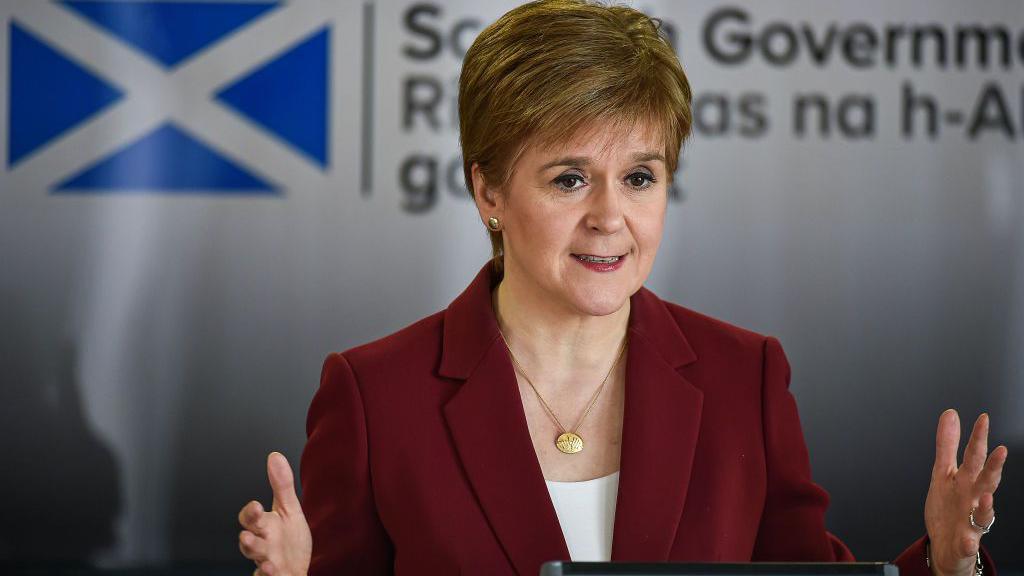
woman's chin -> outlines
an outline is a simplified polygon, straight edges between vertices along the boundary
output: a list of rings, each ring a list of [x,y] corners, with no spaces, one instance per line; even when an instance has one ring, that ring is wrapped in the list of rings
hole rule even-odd
[[[625,291],[615,291],[601,290],[599,291],[591,291],[582,294],[578,294],[572,299],[575,308],[582,314],[592,316],[606,316],[612,314],[621,310],[628,300],[629,296]]]

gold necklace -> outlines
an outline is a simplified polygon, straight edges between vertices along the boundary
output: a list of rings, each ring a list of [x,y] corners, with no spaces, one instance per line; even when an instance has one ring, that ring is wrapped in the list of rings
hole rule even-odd
[[[524,378],[533,390],[547,413],[561,432],[555,442],[557,449],[566,454],[574,454],[583,451],[584,441],[579,434],[581,424],[594,406],[610,375],[621,358],[626,346],[626,337],[622,342],[615,360],[612,364],[601,383],[592,397],[586,409],[575,425],[572,431],[566,429],[561,423],[550,407],[544,400],[541,395],[517,360],[503,334],[499,331],[505,344],[515,368]]]

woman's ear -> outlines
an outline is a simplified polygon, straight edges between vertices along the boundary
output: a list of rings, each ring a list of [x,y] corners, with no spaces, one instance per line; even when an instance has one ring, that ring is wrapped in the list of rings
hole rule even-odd
[[[479,163],[473,163],[471,167],[471,175],[472,179],[474,200],[478,209],[482,221],[486,226],[489,218],[494,217],[501,219],[503,215],[505,200],[504,196],[498,188],[489,184]]]

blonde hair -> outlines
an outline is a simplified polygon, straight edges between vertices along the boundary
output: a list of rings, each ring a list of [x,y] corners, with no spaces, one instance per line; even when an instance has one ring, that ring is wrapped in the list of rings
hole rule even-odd
[[[680,150],[691,129],[691,89],[673,49],[662,33],[661,22],[627,6],[606,6],[580,0],[541,0],[525,4],[509,11],[479,34],[464,58],[459,87],[460,138],[467,189],[473,194],[472,165],[478,163],[487,184],[499,187],[507,183],[514,165],[528,143],[546,146],[567,138],[594,122],[615,122],[630,127],[642,124],[660,131],[670,179],[676,168]],[[500,267],[503,249],[501,232],[490,232],[495,264]]]

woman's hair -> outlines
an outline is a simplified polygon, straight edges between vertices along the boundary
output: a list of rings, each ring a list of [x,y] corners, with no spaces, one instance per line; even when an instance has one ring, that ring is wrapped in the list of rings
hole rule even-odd
[[[691,129],[691,89],[672,47],[662,33],[661,22],[629,7],[600,5],[580,0],[539,0],[512,9],[480,33],[465,56],[460,77],[459,96],[460,137],[467,188],[473,194],[472,165],[478,163],[487,183],[499,187],[507,183],[514,165],[528,143],[545,146],[562,141],[596,122],[613,122],[628,127],[641,125],[660,131],[670,180],[675,170],[680,150]],[[490,232],[494,256],[502,254],[501,232]]]

